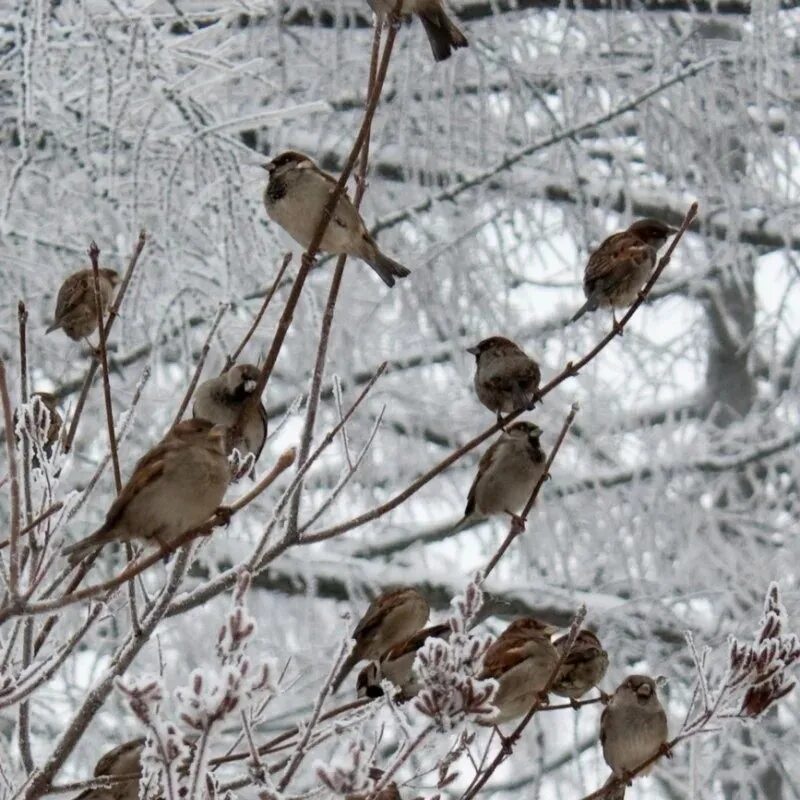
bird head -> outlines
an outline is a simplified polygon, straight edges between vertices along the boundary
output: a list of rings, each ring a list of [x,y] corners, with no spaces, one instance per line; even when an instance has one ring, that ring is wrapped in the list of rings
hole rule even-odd
[[[313,167],[314,163],[310,157],[298,151],[289,150],[281,153],[269,162],[262,164],[263,168],[268,171],[270,178],[281,175],[295,169],[308,169]]]
[[[642,241],[651,246],[657,250],[661,248],[669,237],[677,233],[677,229],[671,227],[654,218],[645,218],[636,221],[628,228],[628,232],[634,235]]]

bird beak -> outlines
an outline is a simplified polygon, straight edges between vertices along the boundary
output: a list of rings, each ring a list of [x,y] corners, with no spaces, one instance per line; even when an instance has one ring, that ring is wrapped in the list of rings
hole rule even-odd
[[[545,624],[545,635],[549,637],[556,633],[558,630],[558,628],[554,626],[549,624]]]
[[[474,347],[467,348],[466,351],[467,352],[477,357],[479,354],[479,348],[476,346],[472,346]]]
[[[271,174],[274,168],[274,166],[272,162],[265,162],[260,165],[263,169],[267,171]]]
[[[677,234],[679,229],[670,227],[671,228],[668,228],[667,236],[671,236]]]
[[[227,438],[228,430],[227,426],[218,424],[213,427],[209,432],[209,438],[221,440],[223,442],[225,442]]]
[[[652,689],[650,685],[646,683],[643,683],[637,688],[636,693],[638,697],[645,699],[649,698],[652,694]]]

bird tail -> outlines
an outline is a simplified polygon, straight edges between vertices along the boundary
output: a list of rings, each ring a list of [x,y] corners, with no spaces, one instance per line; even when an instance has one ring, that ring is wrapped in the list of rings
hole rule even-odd
[[[63,554],[68,557],[68,561],[71,566],[75,566],[85,557],[100,547],[108,541],[108,533],[105,527],[101,527],[91,535],[62,549]]]
[[[435,62],[439,62],[449,58],[453,49],[469,46],[468,41],[463,33],[452,21],[447,15],[442,7],[437,3],[435,8],[418,13],[429,41]]]
[[[574,314],[570,320],[570,323],[577,321],[581,317],[587,312],[596,310],[597,306],[597,302],[594,297],[589,297],[580,309]]]
[[[331,693],[335,693],[339,687],[361,658],[353,650],[351,652],[345,660],[331,683]]]
[[[60,328],[61,326],[60,322],[56,321],[55,321],[45,330],[45,334],[48,334]]]
[[[606,800],[624,800],[626,787],[624,783],[620,786],[616,787],[606,795]],[[608,785],[616,780],[616,776],[612,773],[604,784],[604,787]]]
[[[408,276],[411,272],[406,267],[382,253],[374,241],[367,240],[366,245],[363,249],[363,252],[359,254],[372,268],[380,277],[388,287],[393,287],[395,283],[395,277],[400,278]]]

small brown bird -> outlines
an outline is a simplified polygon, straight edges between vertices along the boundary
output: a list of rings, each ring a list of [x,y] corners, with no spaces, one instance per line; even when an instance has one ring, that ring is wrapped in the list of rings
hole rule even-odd
[[[226,429],[201,419],[183,421],[177,425],[137,463],[130,478],[108,511],[105,522],[98,530],[82,540],[63,549],[71,564],[75,564],[93,550],[113,541],[152,540],[165,549],[185,532],[204,523],[220,506],[230,479],[226,445]]]
[[[35,469],[40,466],[38,453],[40,449],[48,460],[51,456],[63,426],[63,419],[58,410],[58,400],[56,396],[47,392],[32,392],[29,403],[30,411],[25,415],[24,426],[30,433],[34,443],[32,447],[31,464]],[[19,422],[18,410],[14,412],[14,422],[15,430]]]
[[[304,248],[310,245],[328,198],[337,181],[333,176],[320,169],[310,157],[302,153],[290,150],[280,154],[263,166],[270,174],[263,198],[267,214]],[[359,213],[345,192],[342,192],[322,238],[320,249],[338,255],[344,254],[364,260],[381,278],[387,286],[394,286],[395,277],[401,278],[411,274],[407,268],[382,253],[367,229]]]
[[[561,668],[558,680],[553,689],[554,694],[569,698],[574,703],[602,680],[607,670],[609,659],[597,636],[591,630],[581,629],[578,634]],[[555,640],[553,644],[560,657],[568,639],[568,635],[564,635]]]
[[[538,389],[541,378],[541,372],[537,363],[529,357],[513,342],[503,337],[493,336],[466,350],[476,356],[476,371],[474,379],[474,386],[479,399],[484,406],[496,413],[500,422],[502,413],[507,413],[530,406],[532,398]]]
[[[376,698],[383,695],[381,680],[388,680],[398,688],[400,698],[405,700],[415,696],[421,690],[413,673],[413,666],[417,653],[430,637],[447,639],[451,631],[449,624],[438,624],[419,631],[404,641],[384,652],[378,661],[369,663],[360,673],[357,680],[357,693],[359,698]]]
[[[392,647],[403,642],[423,627],[427,621],[430,611],[429,603],[415,588],[405,587],[381,594],[372,601],[367,611],[356,627],[352,637],[355,641],[355,646],[341,667],[331,686],[331,690],[335,692],[354,666],[361,660],[378,660],[380,656]]]
[[[375,800],[402,800],[396,783],[392,781],[376,794],[372,795],[370,791],[360,794],[353,794],[345,795],[345,800],[366,800],[371,797]]]
[[[58,293],[54,321],[47,329],[46,334],[61,328],[69,338],[75,341],[86,338],[97,329],[97,313],[95,300],[93,270],[85,269],[74,273],[66,278]],[[105,312],[111,302],[115,288],[119,282],[119,275],[115,270],[102,268],[99,271],[99,286],[102,311]]]
[[[88,789],[77,796],[74,800],[138,800],[139,794],[139,779],[142,773],[141,760],[141,754],[145,741],[143,737],[122,744],[106,753],[98,760],[94,772],[94,777],[109,776],[135,776],[135,777],[107,788]]]
[[[585,269],[583,287],[587,301],[570,320],[575,321],[588,311],[604,308],[616,309],[629,307],[634,302],[656,264],[658,252],[669,237],[677,233],[677,229],[668,226],[656,219],[647,218],[635,221],[627,230],[608,236],[590,256]]]
[[[666,748],[668,733],[667,717],[657,695],[655,680],[645,675],[630,675],[616,690],[601,716],[600,739],[605,760],[613,773],[610,779],[619,778],[629,782],[629,774],[645,761]],[[625,792],[624,786],[612,796],[617,800],[621,800]],[[638,774],[647,774],[649,767]]]
[[[513,518],[523,509],[534,487],[544,472],[546,458],[540,443],[541,429],[530,421],[517,421],[503,431],[481,457],[476,476],[469,491],[464,516],[465,520],[474,514],[485,516],[507,513]]]
[[[468,47],[468,41],[463,33],[448,16],[441,0],[404,0],[400,13],[403,17],[415,14],[419,17],[429,41],[435,62],[439,62],[449,58],[453,49]],[[390,0],[367,0],[380,22],[384,22],[388,19],[396,4]]]
[[[259,375],[259,369],[251,364],[241,364],[233,367],[219,376],[200,384],[195,392],[193,408],[193,417],[207,420],[215,424],[223,425],[229,428],[235,424],[241,411],[256,388]],[[228,441],[230,451],[237,447],[243,454],[252,453],[256,462],[263,449],[267,434],[267,412],[262,402],[254,406],[249,406],[242,428],[242,435],[238,442]]]
[[[532,707],[556,668],[559,656],[550,639],[556,628],[530,616],[514,620],[489,648],[484,658],[480,679],[492,678],[500,682],[497,692],[492,702],[499,712],[486,723],[496,725],[522,716]]]

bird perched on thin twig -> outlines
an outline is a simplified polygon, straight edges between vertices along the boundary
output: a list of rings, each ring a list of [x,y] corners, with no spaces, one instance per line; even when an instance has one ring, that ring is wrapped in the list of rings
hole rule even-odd
[[[40,467],[39,450],[43,453],[47,459],[50,459],[61,432],[63,424],[63,419],[58,410],[58,398],[49,392],[32,392],[28,405],[28,409],[23,418],[23,425],[31,437],[33,444],[31,459],[31,466],[35,468]],[[19,423],[19,412],[15,409],[14,416],[14,422],[15,430]]]
[[[476,370],[474,380],[474,387],[481,403],[496,414],[499,422],[503,413],[509,413],[519,409],[530,407],[533,396],[538,389],[541,378],[541,372],[538,364],[513,342],[503,337],[495,336],[486,339],[466,350],[476,357]]]
[[[522,716],[532,707],[553,673],[558,661],[558,654],[550,639],[556,628],[532,617],[525,617],[513,621],[489,648],[485,654],[480,679],[494,678],[500,683],[492,703],[499,711],[485,723],[496,725]]]
[[[86,338],[96,330],[98,322],[95,298],[93,270],[85,269],[76,272],[67,277],[58,291],[54,321],[47,329],[46,334],[61,328],[69,338],[75,341]],[[101,307],[104,314],[111,302],[114,290],[120,280],[117,271],[110,269],[100,268],[98,278]]]
[[[429,41],[435,61],[439,62],[447,59],[451,56],[452,50],[468,46],[468,41],[463,33],[448,16],[444,8],[442,0],[404,0],[399,13],[403,16],[415,14],[419,17]],[[397,3],[392,0],[368,0],[369,4],[381,23],[387,22]]]
[[[105,753],[97,762],[94,772],[94,777],[111,776],[135,776],[130,779],[105,788],[88,789],[77,796],[74,800],[138,800],[139,794],[139,779],[142,773],[141,760],[141,753],[146,739],[142,737],[124,743]]]
[[[371,602],[367,611],[356,627],[352,637],[355,641],[355,646],[343,664],[331,685],[331,691],[335,692],[354,666],[361,660],[376,660],[391,647],[403,642],[423,627],[427,621],[430,611],[429,603],[415,588],[404,587],[381,594]]]
[[[667,745],[668,733],[667,716],[657,694],[656,683],[652,678],[642,675],[630,675],[620,684],[602,713],[600,737],[604,758],[613,773],[609,781],[618,778],[630,783],[630,773],[647,760],[660,752],[669,756]],[[624,785],[612,795],[613,800],[621,800],[625,793]],[[647,774],[649,767],[638,774]]]
[[[487,516],[506,513],[519,523],[517,515],[525,506],[536,484],[542,476],[545,468],[546,458],[540,443],[541,430],[534,423],[527,421],[517,421],[503,431],[482,456],[478,465],[478,470],[469,492],[463,518],[459,525],[474,515]]]
[[[260,370],[253,364],[242,364],[234,366],[219,376],[204,382],[198,386],[194,396],[193,417],[202,419],[231,428],[236,422],[243,408],[247,407],[241,429],[241,437],[236,441],[228,440],[228,450],[239,449],[242,454],[252,453],[256,462],[263,449],[267,434],[268,423],[266,409],[261,401],[254,405],[248,403],[257,386]]]
[[[382,654],[379,660],[371,662],[359,674],[356,685],[358,697],[378,698],[384,694],[380,682],[387,679],[399,689],[399,699],[406,700],[416,695],[421,689],[413,673],[413,666],[417,653],[430,637],[445,639],[449,637],[452,628],[447,624],[439,624],[422,629],[404,641],[392,647]]]
[[[109,509],[104,524],[90,536],[63,549],[73,565],[95,549],[113,541],[141,540],[157,544],[166,550],[184,533],[203,524],[220,506],[230,479],[226,443],[226,429],[201,419],[180,422],[137,463],[130,478]]]
[[[306,154],[290,150],[280,154],[263,166],[270,174],[263,198],[267,214],[304,248],[310,245],[329,197],[337,182],[333,176],[325,172]],[[382,252],[368,231],[357,209],[343,190],[321,240],[320,249],[338,255],[354,256],[366,262],[381,278],[387,286],[393,286],[396,278],[401,278],[411,274],[408,269]]]
[[[576,638],[560,669],[558,680],[552,689],[555,694],[569,698],[574,703],[602,680],[607,670],[609,659],[598,638],[593,632],[587,629],[581,629]],[[560,656],[570,636],[564,635],[555,640],[553,644]]]
[[[634,303],[656,264],[658,251],[677,230],[655,219],[645,218],[634,222],[624,231],[616,233],[606,238],[590,256],[585,269],[583,287],[587,301],[570,320],[574,322],[587,312],[602,308],[618,309],[628,307]]]

